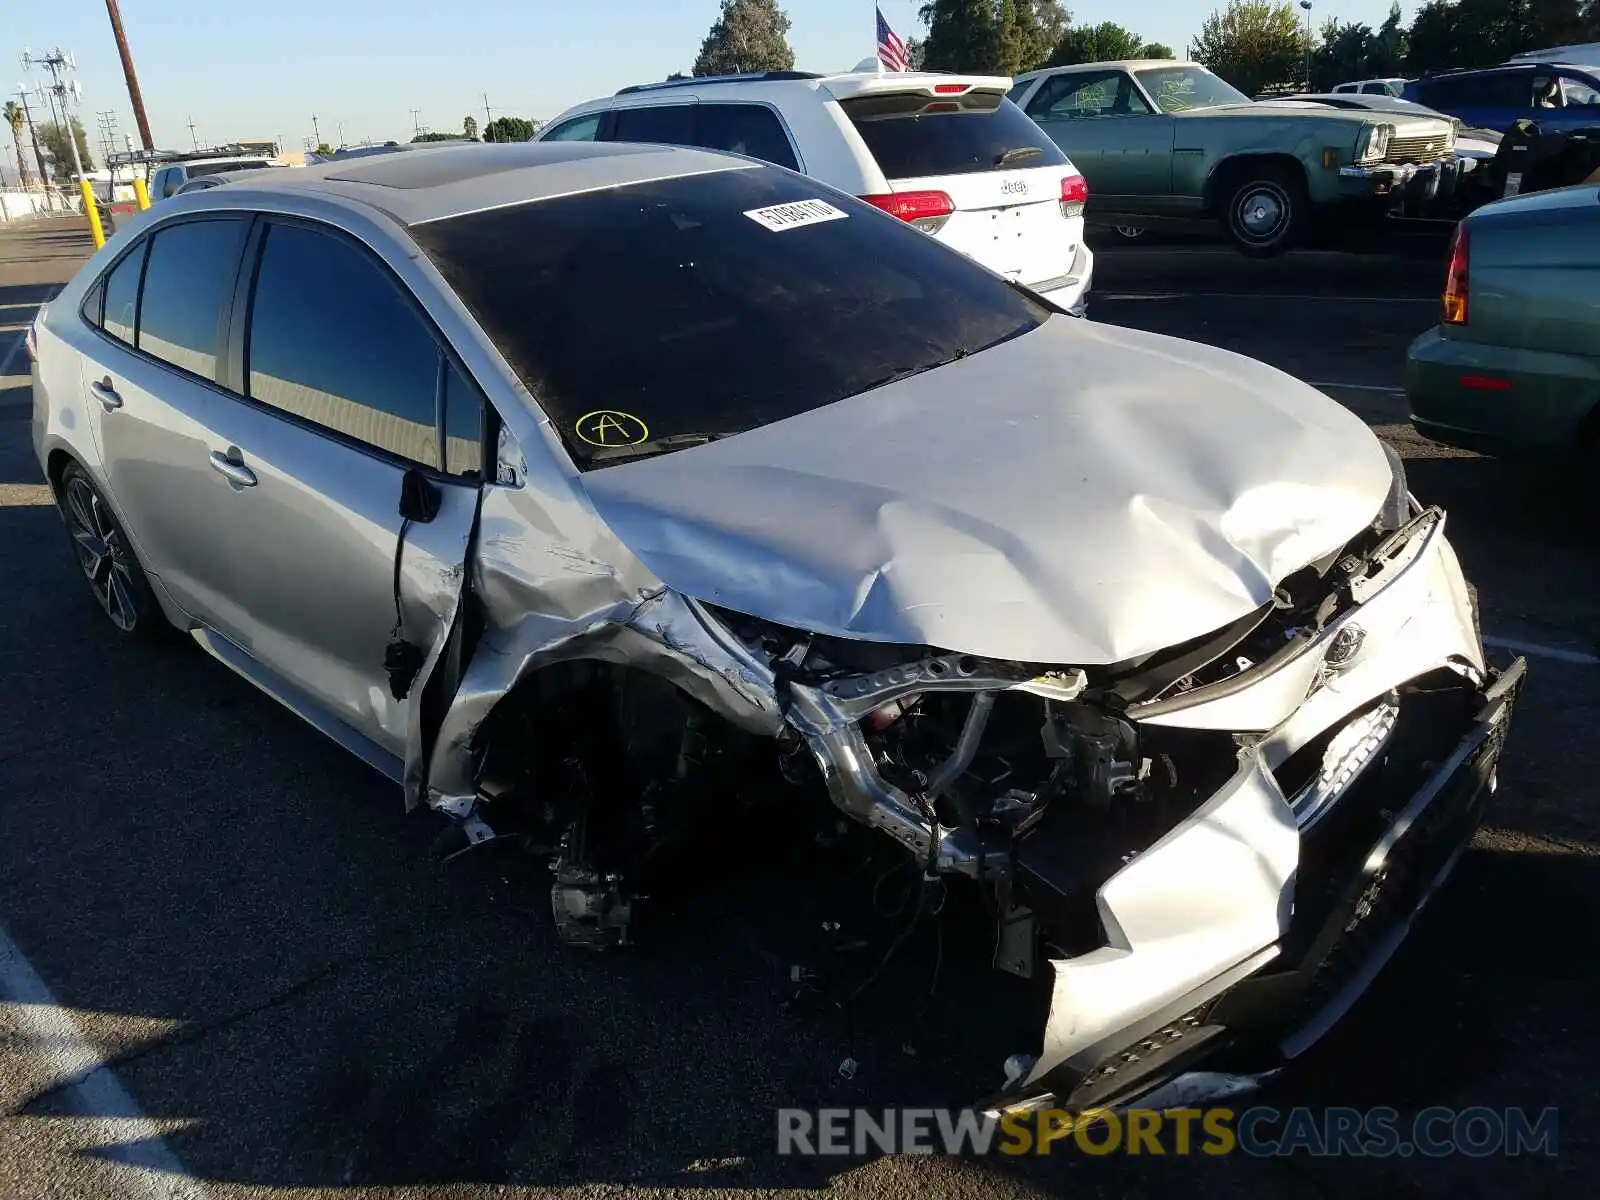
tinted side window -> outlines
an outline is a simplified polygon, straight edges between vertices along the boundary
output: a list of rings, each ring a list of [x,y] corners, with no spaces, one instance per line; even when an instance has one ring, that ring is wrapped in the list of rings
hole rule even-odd
[[[765,106],[750,104],[703,104],[696,105],[695,144],[706,148],[743,154],[798,171],[799,166],[784,128],[777,114]]]
[[[445,471],[451,475],[481,477],[483,465],[483,428],[485,400],[476,387],[456,370],[452,364],[446,367],[444,387],[446,448],[445,453]]]
[[[101,326],[105,287],[105,280],[103,279],[94,284],[86,294],[80,309],[81,316],[91,324],[97,327]]]
[[[612,140],[626,142],[661,143],[683,145],[693,144],[693,119],[695,104],[681,104],[621,109],[615,112],[615,128]]]
[[[600,112],[586,116],[574,118],[554,128],[540,140],[549,141],[591,141],[596,138],[602,115]]]
[[[106,333],[130,345],[134,342],[138,292],[145,254],[149,244],[148,238],[122,259],[107,277],[105,284],[104,314],[102,327]]]
[[[431,332],[376,261],[342,238],[298,226],[274,224],[269,230],[262,250],[251,307],[246,357],[248,395],[256,400],[411,461],[435,467],[439,464],[436,403],[440,354]]]
[[[1424,103],[1447,112],[1453,107],[1491,107],[1521,109],[1530,108],[1534,102],[1532,74],[1528,72],[1515,72],[1462,77],[1422,84],[1420,88]]]
[[[142,350],[170,364],[209,379],[216,375],[220,320],[232,292],[245,222],[235,219],[188,221],[161,229],[152,237],[140,300],[136,345]]]

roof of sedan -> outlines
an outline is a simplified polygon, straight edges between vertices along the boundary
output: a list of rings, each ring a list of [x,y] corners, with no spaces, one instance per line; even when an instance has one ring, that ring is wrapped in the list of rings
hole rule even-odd
[[[1110,69],[1130,70],[1165,67],[1203,67],[1203,65],[1186,59],[1127,59],[1072,64],[1068,66],[1042,68],[1019,74],[1014,78],[1019,81],[1044,75],[1091,70]]]
[[[384,154],[281,171],[247,173],[258,178],[239,179],[228,188],[229,193],[312,192],[358,200],[409,226],[497,207],[666,178],[752,167],[750,160],[688,148],[577,142],[442,145],[426,154]]]

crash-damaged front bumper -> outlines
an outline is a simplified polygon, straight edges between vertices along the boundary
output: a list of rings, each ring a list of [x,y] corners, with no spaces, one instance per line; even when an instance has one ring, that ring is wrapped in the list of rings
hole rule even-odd
[[[1239,773],[1209,806],[1106,884],[1098,898],[1116,944],[1078,959],[1054,961],[1055,987],[1043,1053],[1029,1072],[988,1103],[994,1108],[1168,1106],[1229,1094],[1263,1080],[1314,1045],[1357,1000],[1403,941],[1418,915],[1463,853],[1496,786],[1496,767],[1526,668],[1519,658],[1476,692],[1480,704],[1447,755],[1413,792],[1389,787],[1390,776],[1414,774],[1375,760],[1341,797],[1336,810],[1310,830],[1296,830],[1290,807],[1257,749],[1244,754]],[[1271,931],[1270,940],[1191,987],[1196,965],[1228,958]]]
[[[1273,587],[1270,599],[1226,628],[1122,664],[1049,666],[913,645],[804,632],[654,585],[644,573],[574,572],[571,554],[540,551],[539,530],[512,520],[517,493],[486,500],[474,586],[487,616],[474,650],[440,656],[464,661],[427,760],[408,782],[435,807],[466,818],[494,796],[480,752],[489,716],[514,688],[562,663],[598,662],[665,681],[741,737],[776,740],[782,772],[794,784],[821,781],[836,808],[893,838],[936,885],[936,876],[963,876],[997,900],[995,966],[1052,986],[1040,1040],[1014,1057],[995,1105],[1129,1103],[1164,1085],[1183,1100],[1255,1078],[1308,1047],[1366,987],[1464,847],[1478,821],[1525,668],[1520,661],[1499,672],[1485,661],[1471,598],[1437,509],[1418,510],[1396,469],[1389,499],[1369,528]],[[603,865],[563,837],[552,901],[580,944],[614,944],[627,912],[627,866]],[[564,610],[591,614],[577,625],[536,605],[554,577],[577,580]],[[671,771],[706,762],[696,725]],[[527,726],[549,743],[571,731],[537,719]],[[696,792],[701,781],[672,774],[681,791]]]
[[[1237,746],[1237,769],[1207,799],[1151,845],[1133,851],[1093,889],[1100,944],[1049,958],[1054,990],[1041,1043],[994,1105],[1126,1103],[1164,1084],[1186,1099],[1270,1072],[1315,1042],[1366,988],[1463,850],[1478,823],[1525,668],[1521,659],[1500,671],[1485,663],[1470,597],[1437,509],[1414,515],[1372,559],[1382,564],[1356,581],[1352,605],[1312,636],[1214,686],[1128,708],[1124,716],[1139,726],[1230,731]],[[948,655],[818,687],[790,686],[787,719],[804,732],[838,806],[885,831],[939,871],[1000,883],[1025,929],[997,947],[997,965],[1015,951],[1026,965],[1031,935],[1050,948],[1050,928],[1028,914],[1027,882],[1049,877],[1050,846],[1036,854],[1042,834],[986,856],[969,828],[929,821],[929,808],[877,772],[858,718],[901,695],[945,688],[973,691],[972,705],[948,758],[929,773],[922,795],[933,795],[968,766],[999,688],[1070,702],[1085,680],[1070,670],[1003,680],[993,664]],[[1058,844],[1073,840],[1068,824],[1057,828]]]

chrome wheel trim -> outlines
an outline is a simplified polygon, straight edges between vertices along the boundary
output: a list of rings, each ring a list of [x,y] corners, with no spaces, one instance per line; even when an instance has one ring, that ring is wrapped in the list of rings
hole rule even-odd
[[[99,604],[116,627],[123,632],[131,632],[136,626],[140,616],[135,598],[131,559],[124,540],[110,512],[92,485],[82,477],[74,477],[66,486],[64,508],[74,548],[84,573]]]
[[[1235,231],[1240,238],[1253,244],[1267,244],[1279,237],[1287,227],[1290,219],[1292,201],[1285,190],[1277,184],[1269,181],[1255,181],[1240,191],[1233,201],[1231,217]]]

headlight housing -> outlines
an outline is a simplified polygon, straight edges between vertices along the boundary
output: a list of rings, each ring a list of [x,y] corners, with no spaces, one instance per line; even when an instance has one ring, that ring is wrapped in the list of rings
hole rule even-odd
[[[1382,448],[1391,468],[1391,485],[1378,518],[1381,528],[1387,531],[1399,528],[1419,510],[1410,493],[1403,458],[1389,443],[1382,443]]]
[[[1387,124],[1366,126],[1358,137],[1355,149],[1355,161],[1362,164],[1382,162],[1387,154],[1389,142],[1395,131],[1393,126]]]

